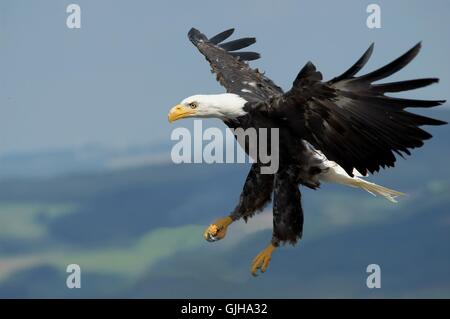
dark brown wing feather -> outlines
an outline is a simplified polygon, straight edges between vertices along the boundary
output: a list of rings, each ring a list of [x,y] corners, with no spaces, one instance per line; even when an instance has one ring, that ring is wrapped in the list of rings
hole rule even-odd
[[[271,106],[273,115],[284,118],[287,124],[295,134],[311,143],[314,147],[321,150],[329,160],[335,161],[351,175],[354,168],[363,174],[376,172],[382,167],[393,167],[396,160],[394,153],[401,155],[406,154],[410,155],[410,149],[421,147],[424,140],[431,138],[430,134],[419,127],[423,125],[441,125],[445,122],[405,111],[407,107],[434,107],[446,101],[436,101],[405,99],[386,96],[385,92],[400,92],[419,88],[437,82],[438,79],[430,78],[379,84],[372,83],[385,78],[404,68],[420,51],[420,43],[403,55],[387,65],[368,74],[357,77],[354,76],[367,62],[373,50],[373,44],[353,66],[341,75],[327,82],[322,82],[322,75],[310,61],[299,73],[293,84],[293,88],[281,98],[274,99]]]
[[[253,101],[253,102],[266,100],[275,95],[281,95],[283,92],[281,88],[277,86],[269,79],[257,70],[250,68],[247,61],[255,60],[260,57],[259,53],[236,51],[249,46],[256,42],[255,38],[244,38],[222,43],[222,42],[230,37],[235,29],[230,29],[208,39],[206,36],[196,29],[192,28],[188,34],[190,41],[194,44],[210,63],[212,70],[216,75],[217,80],[225,87],[228,93],[234,93],[240,95],[248,101]]]

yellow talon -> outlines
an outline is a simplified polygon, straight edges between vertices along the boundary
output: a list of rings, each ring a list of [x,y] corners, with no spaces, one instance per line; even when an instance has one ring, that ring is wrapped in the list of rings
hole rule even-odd
[[[271,256],[276,247],[272,244],[268,246],[255,257],[252,262],[251,272],[253,276],[257,276],[257,270],[260,269],[261,273],[264,273],[268,267],[271,259]]]
[[[209,233],[214,236],[216,235],[219,230],[219,227],[217,225],[213,224],[208,228]]]
[[[233,222],[232,218],[227,216],[228,217],[221,218],[212,223],[205,231],[204,233],[204,237],[207,241],[211,242],[219,240],[225,237],[228,226]]]

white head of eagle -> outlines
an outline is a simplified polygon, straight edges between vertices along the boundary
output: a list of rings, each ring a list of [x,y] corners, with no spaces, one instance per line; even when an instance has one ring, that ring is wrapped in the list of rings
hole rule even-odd
[[[237,206],[228,216],[217,219],[204,231],[204,238],[210,242],[224,238],[228,226],[241,218],[246,221],[261,210],[273,199],[273,230],[271,242],[252,262],[251,270],[254,275],[267,269],[273,250],[282,243],[296,243],[303,236],[303,215],[299,185],[317,189],[321,181],[332,182],[360,188],[374,195],[379,195],[394,203],[402,193],[362,179],[368,174],[377,172],[382,168],[395,167],[396,155],[411,155],[410,150],[421,147],[432,136],[421,127],[427,125],[442,125],[447,123],[405,109],[430,108],[443,104],[445,100],[424,100],[394,97],[389,94],[418,89],[438,82],[438,78],[419,78],[407,80],[382,82],[387,78],[404,68],[417,56],[421,47],[419,43],[391,62],[368,73],[359,73],[373,53],[373,43],[354,64],[343,73],[325,82],[313,63],[309,62],[301,69],[288,92],[283,90],[257,69],[252,69],[248,62],[261,57],[257,52],[241,50],[255,43],[255,38],[247,37],[225,42],[233,33],[234,29],[229,29],[209,38],[193,27],[188,34],[189,39],[209,63],[216,78],[228,93],[213,95],[195,95],[187,98],[171,109],[168,116],[170,122],[184,118],[193,117],[222,119],[231,129],[254,128],[258,132],[260,128],[274,128],[279,130],[279,169],[272,174],[261,174],[260,169],[264,161],[260,157],[253,163],[247,177]]]
[[[218,118],[223,120],[232,119],[245,115],[246,113],[243,108],[247,101],[238,95],[230,93],[222,93],[224,94],[194,95],[186,98],[170,110],[168,117],[169,123],[180,119],[189,117],[204,118]]]

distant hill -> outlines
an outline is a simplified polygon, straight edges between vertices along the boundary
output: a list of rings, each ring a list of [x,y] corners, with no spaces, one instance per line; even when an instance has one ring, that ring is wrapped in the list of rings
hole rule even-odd
[[[93,145],[89,145],[73,149],[44,150],[28,152],[19,152],[7,154],[0,156],[0,180],[22,177],[47,177],[73,173],[97,172],[131,166],[140,166],[151,165],[169,161],[170,146],[167,142],[163,144],[141,145],[121,149],[117,149]]]

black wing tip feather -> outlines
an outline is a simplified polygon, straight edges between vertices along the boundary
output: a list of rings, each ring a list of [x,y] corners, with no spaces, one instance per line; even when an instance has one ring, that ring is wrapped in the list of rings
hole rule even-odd
[[[402,55],[396,59],[384,66],[371,72],[361,76],[355,79],[364,80],[370,82],[374,82],[386,78],[395,73],[399,71],[409,64],[418,54],[422,46],[422,42],[420,41],[414,46]]]
[[[391,92],[400,92],[404,91],[413,90],[431,85],[439,82],[439,78],[421,78],[417,79],[402,81],[393,82],[377,84],[372,84],[372,88],[378,92],[382,93]]]
[[[416,57],[420,51],[422,47],[422,41],[420,41],[416,44],[410,49],[397,59],[399,59],[403,57],[410,57],[411,59],[410,61]]]
[[[448,123],[449,122],[439,120],[433,119],[435,121],[434,124],[431,124],[435,126],[447,125]]]
[[[316,72],[316,68],[314,64],[310,61],[309,60],[299,72],[297,78],[298,79],[310,76],[311,75],[315,72]]]
[[[355,79],[361,80],[365,80],[370,82],[374,82],[381,79],[385,78],[395,73],[400,70],[412,61],[416,57],[420,50],[422,46],[422,41],[420,41],[405,53],[390,63],[376,70],[356,78]],[[370,58],[373,52],[374,48],[374,43],[372,42],[369,47],[359,59],[347,70],[345,72],[329,81],[330,84],[340,81],[352,78],[364,67]]]
[[[315,65],[310,61],[308,61],[305,65],[299,72],[293,83],[293,87],[297,87],[301,82],[302,80],[307,79],[314,81],[318,81],[322,80],[322,74],[318,71],[317,70]]]
[[[247,47],[255,43],[256,43],[256,38],[252,37],[246,37],[223,43],[219,44],[219,46],[227,51],[234,51],[242,49]]]
[[[371,56],[373,52],[375,43],[373,41],[369,46],[368,48],[363,54],[350,68],[340,75],[331,80],[330,83],[334,83],[342,80],[351,78],[363,68],[367,63]]]
[[[243,49],[257,42],[255,37],[247,37],[241,38],[223,43],[227,39],[234,33],[235,29],[231,28],[221,32],[212,37],[208,39],[206,36],[196,29],[192,28],[188,34],[189,39],[196,45],[202,41],[207,41],[217,46],[226,51],[233,56],[238,59],[242,61],[251,61],[259,59],[261,56],[258,52],[239,51],[237,50]]]
[[[191,28],[188,33],[188,37],[191,42],[196,45],[199,42],[208,40],[208,39],[205,35],[195,28]]]
[[[234,28],[231,28],[217,34],[209,39],[210,42],[217,45],[218,44],[222,42],[228,38],[233,34],[235,30]]]
[[[251,52],[244,51],[240,52],[230,52],[230,54],[244,61],[250,61],[259,59],[261,56],[260,54],[256,52]]]

